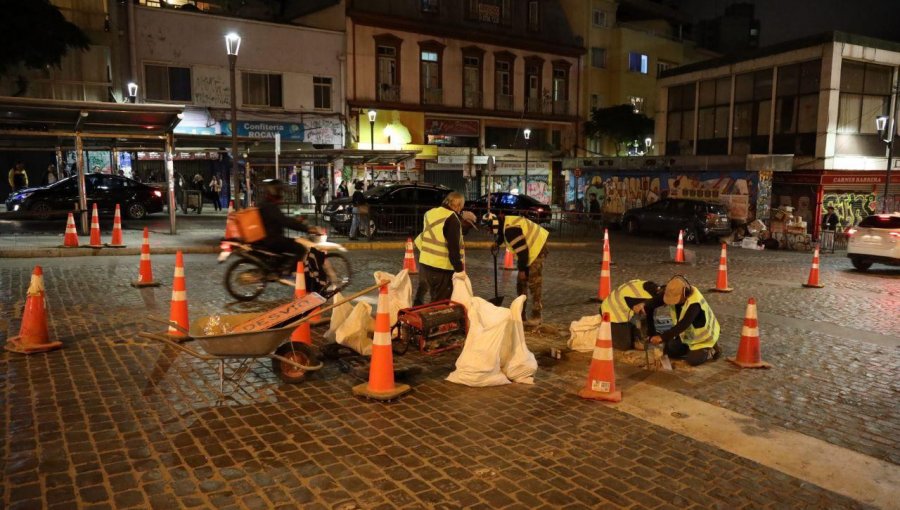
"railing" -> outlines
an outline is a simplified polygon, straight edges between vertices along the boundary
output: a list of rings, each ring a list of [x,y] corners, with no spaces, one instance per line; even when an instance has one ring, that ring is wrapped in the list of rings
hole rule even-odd
[[[464,97],[463,104],[465,108],[482,108],[482,92],[476,91],[464,90]]]
[[[443,104],[443,93],[442,89],[438,88],[431,88],[429,89],[424,89],[422,93],[422,104],[439,105]]]
[[[400,90],[399,85],[380,84],[378,90],[378,100],[388,102],[399,102],[400,98]]]
[[[566,100],[554,100],[552,103],[552,111],[554,115],[568,115],[569,111],[569,102]]]
[[[495,109],[499,111],[513,111],[514,103],[514,99],[512,95],[508,95],[498,94],[495,99]]]
[[[530,113],[542,113],[542,106],[543,102],[542,98],[537,98],[528,97],[526,100],[526,111]]]

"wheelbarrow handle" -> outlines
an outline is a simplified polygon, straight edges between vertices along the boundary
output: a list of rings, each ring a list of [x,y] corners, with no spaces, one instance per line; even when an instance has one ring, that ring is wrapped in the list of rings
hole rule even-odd
[[[387,280],[383,280],[379,283],[366,288],[351,295],[338,302],[338,301],[317,310],[315,314],[309,313],[305,316],[293,322],[289,323],[284,327],[296,327],[299,325],[312,319],[314,315],[317,315],[322,312],[328,311],[347,303],[355,299],[378,289],[382,286],[391,283]]]
[[[165,320],[149,315],[146,318],[151,321],[167,325],[186,335],[191,336],[190,331],[182,327],[173,321],[169,321]]]

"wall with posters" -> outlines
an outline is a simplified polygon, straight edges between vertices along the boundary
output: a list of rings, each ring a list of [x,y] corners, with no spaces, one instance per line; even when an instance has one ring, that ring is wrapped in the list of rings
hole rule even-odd
[[[550,204],[552,199],[552,190],[550,178],[550,162],[544,161],[528,162],[528,190],[525,189],[525,168],[524,161],[498,161],[495,165],[495,172],[491,175],[485,174],[483,181],[485,193],[489,190],[493,192],[509,192],[524,193],[544,204]]]

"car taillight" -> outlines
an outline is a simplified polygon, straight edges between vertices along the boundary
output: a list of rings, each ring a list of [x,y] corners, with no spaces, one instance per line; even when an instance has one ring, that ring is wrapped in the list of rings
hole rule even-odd
[[[153,193],[154,196],[158,197],[162,197],[162,192],[158,190],[154,190]]]
[[[850,227],[846,231],[847,236],[851,236],[855,234],[858,230],[858,229]]]

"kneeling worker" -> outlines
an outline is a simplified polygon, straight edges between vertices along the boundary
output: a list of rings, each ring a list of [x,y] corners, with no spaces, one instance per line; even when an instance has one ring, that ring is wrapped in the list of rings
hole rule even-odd
[[[499,250],[499,246],[504,244],[517,255],[517,295],[525,295],[530,291],[532,304],[531,319],[525,321],[523,307],[523,320],[527,326],[535,326],[540,325],[542,317],[542,270],[547,253],[546,242],[550,233],[539,225],[523,217],[511,215],[505,215],[501,213],[499,218],[498,233],[496,241],[492,248],[493,254]]]
[[[683,358],[690,366],[697,366],[711,359],[718,359],[721,355],[721,348],[718,344],[720,326],[708,303],[697,288],[692,286],[684,277],[679,275],[672,278],[664,287],[664,291],[645,303],[645,310],[649,318],[650,342],[657,344],[664,343],[664,353],[671,358]],[[668,305],[673,326],[665,332],[657,332],[654,318],[655,309],[663,305]]]
[[[430,294],[430,302],[450,299],[452,292],[452,282],[453,272],[464,272],[463,257],[464,252],[462,223],[459,216],[465,203],[464,195],[457,192],[451,192],[445,198],[441,206],[431,209],[425,213],[423,231],[414,241],[419,253],[419,262],[420,268],[419,283],[413,304],[417,306],[424,303],[426,293]]]
[[[611,292],[607,299],[602,302],[600,309],[601,314],[608,313],[610,317],[613,348],[620,350],[630,350],[637,338],[636,326],[632,321],[633,317],[643,316],[644,304],[655,296],[659,290],[659,286],[655,282],[636,279],[622,284]]]

